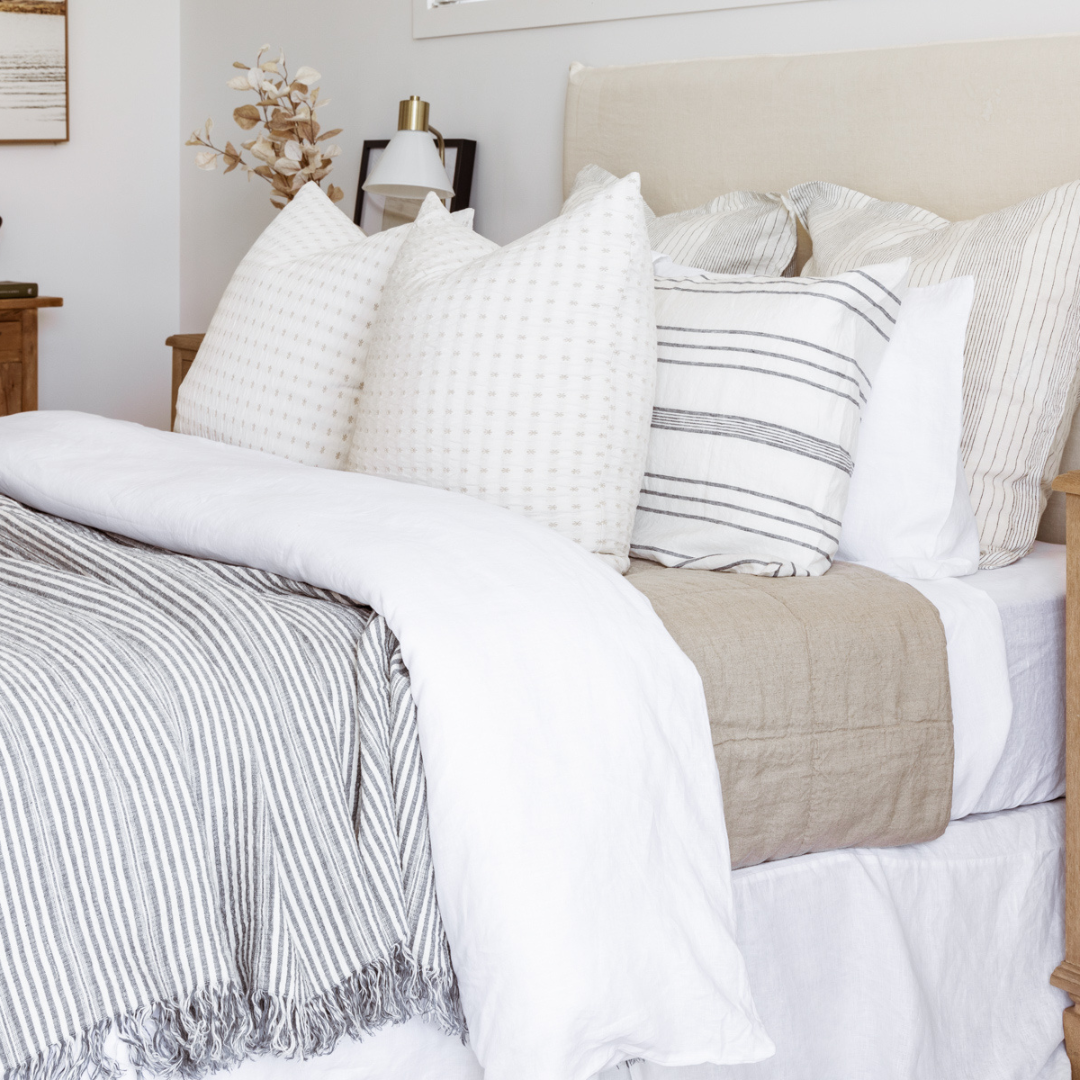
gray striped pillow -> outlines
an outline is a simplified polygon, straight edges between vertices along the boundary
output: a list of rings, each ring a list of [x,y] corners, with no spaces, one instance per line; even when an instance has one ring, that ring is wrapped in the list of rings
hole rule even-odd
[[[813,239],[813,256],[803,273],[830,274],[907,255],[912,260],[911,285],[924,287],[964,274],[975,278],[975,295],[965,349],[962,454],[980,534],[982,567],[1002,567],[1025,555],[1033,544],[1052,478],[1057,472],[1076,401],[1077,363],[1080,352],[1080,182],[1071,183],[1015,206],[968,221],[952,223],[928,211],[900,203],[887,203],[833,184],[814,182],[792,188],[787,197]]]
[[[907,276],[907,259],[822,280],[711,275],[700,278],[657,278],[655,283],[658,347],[657,388],[646,468],[631,544],[632,554],[668,565],[776,576],[807,576],[824,574],[836,552],[863,404],[896,321]]]
[[[678,264],[717,273],[776,276],[793,271],[797,237],[796,222],[779,194],[737,191],[716,197],[700,207],[658,217],[645,205],[650,243],[653,250],[669,256]],[[612,174],[596,165],[587,165],[580,171],[562,209],[564,214],[616,180]]]

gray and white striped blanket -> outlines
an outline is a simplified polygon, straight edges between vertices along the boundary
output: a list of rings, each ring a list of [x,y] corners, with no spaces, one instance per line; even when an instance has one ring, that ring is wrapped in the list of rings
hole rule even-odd
[[[436,898],[428,840],[424,778],[408,673],[383,619],[343,597],[268,573],[168,553],[39,513],[0,495],[0,1067],[6,1080],[54,1080],[114,1070],[104,1045],[111,1030],[122,1038],[133,1064],[153,1074],[194,1077],[259,1053],[308,1056],[329,1050],[340,1039],[421,1013],[453,1033],[465,1030]]]

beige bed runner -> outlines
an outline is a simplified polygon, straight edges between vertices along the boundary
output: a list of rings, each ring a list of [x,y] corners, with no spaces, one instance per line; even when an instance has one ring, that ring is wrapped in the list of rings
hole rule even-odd
[[[934,607],[917,590],[875,571],[839,562],[823,577],[779,579],[663,567],[634,559],[627,579],[648,597],[670,633],[699,669],[704,684],[722,788],[734,868],[815,851],[854,846],[896,846],[940,836],[948,822],[951,803],[953,741],[944,630]]]

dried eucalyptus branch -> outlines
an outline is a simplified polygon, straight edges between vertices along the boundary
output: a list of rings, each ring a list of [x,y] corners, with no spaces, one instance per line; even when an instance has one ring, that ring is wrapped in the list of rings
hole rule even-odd
[[[244,72],[230,79],[227,85],[234,90],[256,93],[258,102],[241,105],[233,111],[234,120],[246,132],[263,127],[250,141],[243,142],[239,150],[228,140],[222,150],[211,142],[212,120],[208,119],[202,132],[194,131],[185,145],[206,147],[194,157],[199,169],[215,170],[219,156],[224,161],[226,174],[238,168],[268,181],[273,187],[272,204],[279,209],[285,206],[307,181],[320,185],[332,168],[332,159],[342,152],[340,146],[326,141],[341,133],[342,128],[321,132],[315,110],[329,105],[329,99],[319,100],[320,88],[310,89],[321,77],[313,68],[303,66],[290,81],[282,50],[276,60],[262,60],[271,46],[263,45],[252,68],[238,61],[233,66]],[[332,202],[340,201],[345,196],[341,189],[330,183],[327,193]],[[246,150],[260,164],[252,164],[243,157]]]

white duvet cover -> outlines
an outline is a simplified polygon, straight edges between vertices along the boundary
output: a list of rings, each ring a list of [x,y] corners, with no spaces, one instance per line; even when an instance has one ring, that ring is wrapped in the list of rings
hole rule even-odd
[[[701,680],[640,594],[599,560],[560,536],[504,509],[454,494],[360,475],[296,465],[269,455],[77,413],[45,412],[0,418],[0,492],[43,511],[184,553],[260,568],[341,592],[380,611],[401,642],[419,712],[438,895],[474,1049],[488,1080],[582,1080],[629,1057],[670,1065],[759,1061],[773,1050],[752,1004],[743,960],[735,943],[730,860]]]

